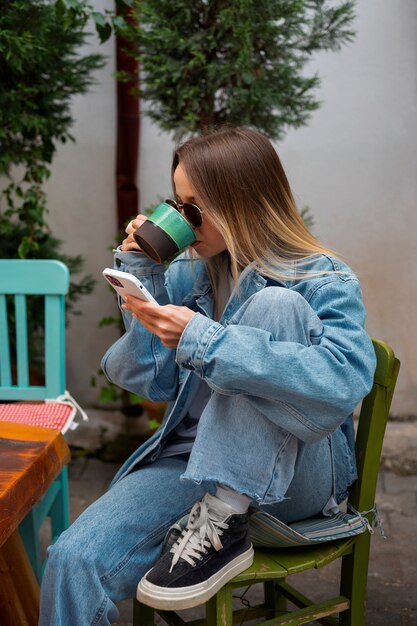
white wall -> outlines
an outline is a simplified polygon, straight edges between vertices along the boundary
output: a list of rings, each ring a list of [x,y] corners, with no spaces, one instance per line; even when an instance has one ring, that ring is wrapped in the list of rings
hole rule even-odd
[[[76,142],[60,146],[53,163],[52,173],[47,189],[50,212],[48,221],[54,233],[63,240],[63,251],[72,255],[81,254],[85,259],[85,272],[97,278],[94,294],[82,297],[77,308],[83,313],[79,316],[72,316],[67,333],[67,386],[76,399],[86,405],[96,402],[98,394],[90,385],[90,379],[98,373],[101,357],[107,347],[118,335],[113,327],[98,329],[98,322],[104,317],[118,314],[113,295],[101,277],[102,268],[113,265],[113,255],[111,251],[115,241],[116,225],[114,172],[115,168],[115,113],[116,97],[114,76],[114,40],[100,46],[94,34],[87,52],[99,52],[108,58],[108,66],[96,73],[96,82],[87,95],[74,97],[72,111],[75,122],[72,131]],[[112,5],[106,0],[94,2],[97,8]]]
[[[356,41],[339,52],[318,55],[311,66],[323,79],[318,95],[323,104],[313,115],[308,127],[289,132],[284,141],[277,147],[300,206],[308,205],[315,219],[314,232],[324,242],[338,251],[360,276],[368,313],[369,334],[390,342],[403,363],[393,408],[397,415],[417,414],[417,328],[415,310],[417,299],[416,209],[417,189],[417,6],[414,0],[357,0]],[[68,385],[74,395],[86,404],[95,402],[96,394],[89,386],[90,377],[98,370],[100,357],[116,332],[97,328],[98,320],[114,311],[113,298],[100,279],[101,268],[111,263],[111,254],[106,248],[112,244],[115,222],[114,156],[115,148],[115,93],[111,60],[108,67],[97,75],[100,82],[88,96],[77,98],[74,103],[76,145],[61,146],[49,185],[50,224],[65,240],[65,250],[85,255],[88,271],[99,278],[94,295],[82,299],[83,317],[74,318],[68,333]],[[142,209],[170,191],[169,169],[172,146],[171,140],[145,119],[142,125],[140,183]],[[102,50],[111,55],[114,43],[108,43]]]

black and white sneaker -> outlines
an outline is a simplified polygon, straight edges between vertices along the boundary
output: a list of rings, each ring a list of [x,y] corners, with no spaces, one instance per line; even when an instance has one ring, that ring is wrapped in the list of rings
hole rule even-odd
[[[137,599],[144,604],[160,610],[179,610],[198,606],[214,596],[223,585],[252,564],[254,552],[249,537],[249,514],[236,514],[231,507],[214,496],[206,494],[200,502],[196,503],[190,513],[187,525],[169,552],[164,554],[139,582],[137,593]]]

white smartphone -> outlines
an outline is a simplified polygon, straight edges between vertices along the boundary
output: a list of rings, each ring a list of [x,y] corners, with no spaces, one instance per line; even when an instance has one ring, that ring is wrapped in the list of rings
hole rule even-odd
[[[136,277],[131,274],[110,268],[105,268],[103,271],[103,275],[108,282],[122,298],[126,295],[131,295],[145,301],[158,305],[157,301],[153,297],[142,283]]]

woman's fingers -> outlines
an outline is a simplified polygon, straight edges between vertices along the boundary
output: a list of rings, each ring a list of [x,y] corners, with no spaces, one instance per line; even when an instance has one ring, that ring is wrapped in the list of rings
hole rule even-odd
[[[196,313],[187,307],[181,307],[173,305],[157,306],[151,303],[144,302],[136,298],[128,296],[122,308],[130,310],[135,318],[148,330],[159,337],[164,345],[173,348],[177,346],[183,331],[189,321]]]
[[[125,231],[128,235],[133,233],[135,229],[133,225],[133,220],[131,220],[127,226],[126,225]]]
[[[127,226],[125,230],[128,235],[121,243],[121,249],[124,251],[141,251],[141,249],[137,243],[133,236],[134,233],[147,218],[143,215],[137,215]]]
[[[136,229],[140,227],[140,226],[147,218],[146,216],[139,214],[134,219],[130,221],[125,230],[126,234],[133,234]]]

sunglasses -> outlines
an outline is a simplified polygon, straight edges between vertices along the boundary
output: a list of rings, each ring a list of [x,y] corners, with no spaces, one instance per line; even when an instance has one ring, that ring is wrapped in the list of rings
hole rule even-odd
[[[178,211],[183,214],[192,227],[197,228],[201,226],[203,222],[202,216],[203,212],[198,206],[188,202],[180,203],[176,201],[171,199],[166,199],[165,203],[171,206]]]

